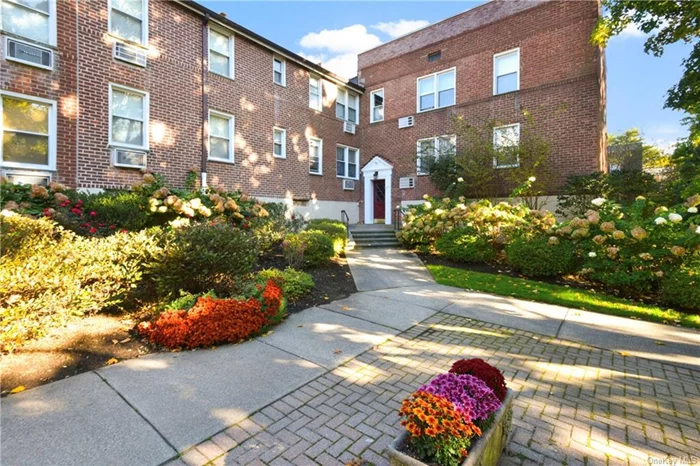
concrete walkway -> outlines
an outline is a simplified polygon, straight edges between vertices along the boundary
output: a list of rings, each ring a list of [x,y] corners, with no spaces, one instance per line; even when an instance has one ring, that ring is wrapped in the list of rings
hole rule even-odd
[[[268,412],[278,417],[279,409],[268,409],[291,395],[308,402],[298,390],[351,365],[370,350],[406,333],[413,334],[437,316],[453,316],[460,325],[476,321],[582,343],[615,351],[618,358],[640,356],[661,367],[700,368],[700,333],[679,329],[460,290],[436,284],[416,256],[394,250],[361,250],[348,253],[348,261],[359,291],[351,297],[293,315],[270,334],[239,345],[222,346],[216,349],[148,355],[37,388],[2,399],[0,462],[4,465],[134,465],[160,465],[182,454],[188,464],[202,464],[226,456],[222,454],[246,440],[231,433],[242,427],[248,437],[262,430],[261,424],[250,424],[251,414]],[[413,353],[412,364],[421,365],[422,354]],[[269,462],[284,457],[281,452],[268,454]],[[415,383],[402,384],[402,393],[410,389]]]

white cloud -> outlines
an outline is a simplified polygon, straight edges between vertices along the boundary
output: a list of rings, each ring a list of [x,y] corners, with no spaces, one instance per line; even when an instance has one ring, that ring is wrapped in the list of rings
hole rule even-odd
[[[373,25],[372,28],[376,29],[386,34],[392,38],[396,38],[425,27],[430,24],[429,21],[423,20],[408,20],[402,19],[394,22],[383,22]]]
[[[624,39],[631,38],[639,38],[644,37],[647,35],[637,27],[635,23],[630,23],[619,33],[617,37]]]
[[[358,53],[377,46],[381,44],[381,40],[376,35],[369,33],[364,25],[358,24],[335,30],[329,30],[325,29],[318,33],[314,32],[306,34],[300,41],[300,45],[304,48],[318,50],[326,50],[332,53],[340,54],[345,53]]]
[[[320,65],[334,73],[344,78],[349,79],[357,75],[357,54],[353,53],[333,55],[326,55],[322,54],[318,55],[313,54],[309,54],[302,52],[297,53],[308,60]]]

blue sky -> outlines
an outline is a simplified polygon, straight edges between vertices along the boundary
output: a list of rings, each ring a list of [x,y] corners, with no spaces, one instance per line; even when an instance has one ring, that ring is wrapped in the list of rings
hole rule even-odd
[[[390,40],[400,34],[459,13],[483,3],[479,1],[465,2],[360,2],[353,3],[329,1],[321,2],[282,2],[205,0],[200,2],[215,11],[226,12],[228,18],[285,47],[323,65],[340,74],[351,75],[355,70],[355,58],[357,53]],[[690,45],[676,44],[668,48],[661,58],[645,54],[643,50],[644,36],[633,28],[629,28],[620,36],[612,39],[607,49],[608,119],[608,132],[618,133],[632,127],[638,127],[649,141],[664,147],[688,133],[681,124],[682,114],[663,108],[666,90],[679,80],[681,73],[681,60],[690,53]]]

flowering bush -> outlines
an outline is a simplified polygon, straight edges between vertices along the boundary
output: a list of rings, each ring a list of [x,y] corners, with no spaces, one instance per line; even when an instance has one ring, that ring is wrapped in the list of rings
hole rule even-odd
[[[497,398],[502,402],[506,397],[507,389],[504,377],[501,371],[487,363],[483,360],[479,358],[465,359],[456,361],[452,366],[449,372],[451,373],[471,375],[478,378],[484,382],[488,387],[492,389]]]
[[[481,435],[481,430],[449,401],[443,397],[420,390],[404,401],[400,410],[400,415],[403,419],[402,424],[407,430],[411,437],[410,443],[421,460],[430,460],[444,466],[455,466],[461,463],[462,459],[467,456],[467,451],[471,444],[471,439],[475,436]]]
[[[269,281],[261,292],[260,298],[252,297],[245,299],[219,299],[209,296],[199,297],[195,305],[189,310],[168,311],[161,313],[156,320],[139,324],[138,329],[139,333],[152,342],[172,349],[205,347],[218,344],[238,342],[258,333],[266,326],[279,320],[283,307],[282,291],[273,281]]]
[[[494,205],[486,200],[468,203],[461,197],[455,200],[448,198],[438,200],[425,196],[426,201],[423,205],[412,207],[406,212],[401,230],[396,236],[407,245],[432,245],[439,237],[456,228],[465,227],[471,228],[479,236],[484,237],[495,250],[502,249],[515,233],[534,231],[549,231],[556,223],[554,216],[548,212],[530,209],[522,204],[513,205],[503,202]]]
[[[464,416],[474,420],[486,420],[500,407],[501,403],[492,390],[480,379],[471,375],[451,373],[439,375],[418,389],[445,398],[452,403],[457,411],[461,412]]]
[[[467,455],[473,438],[482,434],[481,430],[492,422],[494,413],[501,407],[507,389],[502,375],[499,370],[478,359],[457,361],[449,373],[439,375],[425,385],[403,402],[399,413],[402,418],[402,424],[409,433],[408,447],[420,460],[445,466],[457,466]],[[498,391],[497,395],[491,387]]]
[[[574,244],[568,241],[561,241],[557,236],[537,235],[529,237],[521,236],[512,241],[506,248],[506,252],[508,263],[527,276],[554,276],[574,272],[577,264],[577,256]]]

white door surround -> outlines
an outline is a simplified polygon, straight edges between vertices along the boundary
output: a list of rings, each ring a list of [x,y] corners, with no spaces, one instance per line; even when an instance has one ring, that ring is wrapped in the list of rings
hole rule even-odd
[[[361,169],[364,180],[364,218],[365,224],[374,224],[374,199],[373,180],[385,180],[385,224],[390,225],[392,222],[392,182],[393,166],[379,156],[376,156]]]

